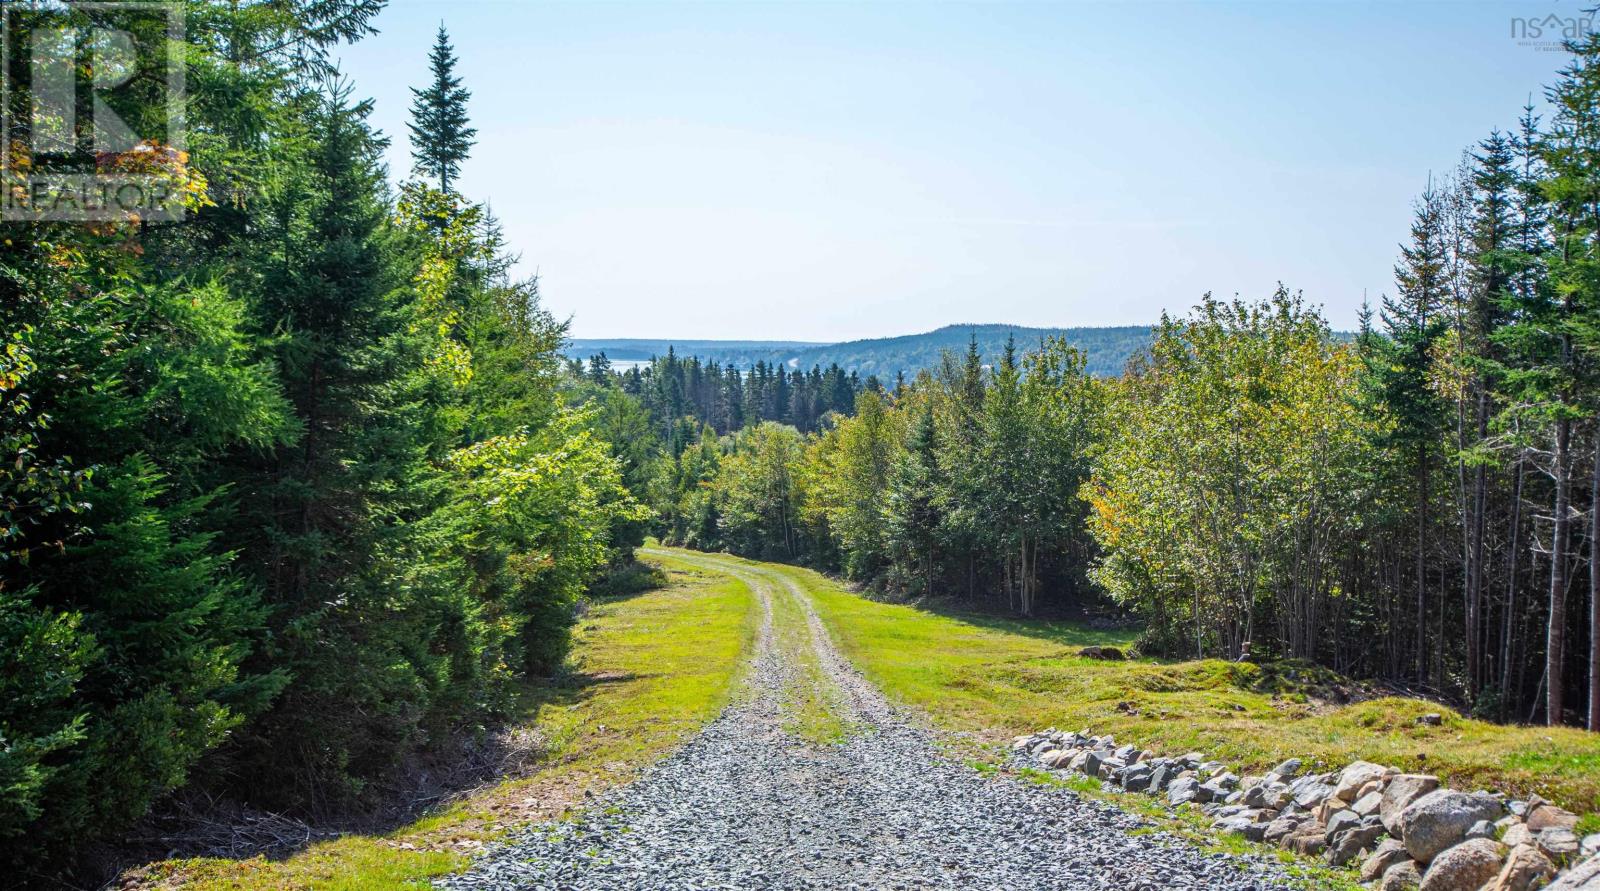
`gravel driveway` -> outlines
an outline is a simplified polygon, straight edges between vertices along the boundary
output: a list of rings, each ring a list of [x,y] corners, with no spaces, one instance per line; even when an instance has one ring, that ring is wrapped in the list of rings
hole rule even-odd
[[[468,872],[437,881],[438,888],[480,891],[519,889],[989,889],[1201,889],[1223,891],[1290,887],[1267,862],[1210,854],[1159,833],[1134,835],[1140,820],[1106,804],[1081,798],[1069,791],[981,773],[940,756],[929,732],[897,711],[838,655],[804,593],[780,573],[706,554],[693,559],[701,568],[736,576],[751,586],[766,610],[743,695],[695,739],[632,784],[602,796],[577,820],[534,827],[487,851]],[[830,689],[828,698],[859,731],[840,745],[818,746],[784,732],[785,694],[800,674],[774,643],[772,602],[779,597],[797,598]]]

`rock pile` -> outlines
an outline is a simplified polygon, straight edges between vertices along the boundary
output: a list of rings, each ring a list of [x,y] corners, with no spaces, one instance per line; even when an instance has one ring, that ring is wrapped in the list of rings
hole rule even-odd
[[[1197,807],[1213,818],[1215,829],[1320,858],[1334,866],[1359,868],[1362,882],[1384,891],[1418,888],[1422,891],[1524,891],[1535,888],[1600,891],[1600,833],[1580,839],[1575,832],[1578,816],[1536,797],[1514,801],[1497,792],[1461,792],[1442,787],[1439,778],[1358,760],[1333,773],[1302,774],[1303,761],[1293,757],[1263,775],[1238,775],[1198,751],[1175,757],[1157,755],[1132,744],[1119,745],[1112,737],[1052,730],[1017,738],[1012,746],[1018,758],[1052,770],[1084,774],[1118,790],[1164,797],[1171,806]]]

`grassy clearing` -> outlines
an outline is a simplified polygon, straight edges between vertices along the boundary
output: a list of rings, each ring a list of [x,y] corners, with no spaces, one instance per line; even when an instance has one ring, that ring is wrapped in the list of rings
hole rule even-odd
[[[560,817],[582,801],[585,794],[626,780],[712,719],[727,701],[760,621],[755,600],[744,584],[671,555],[649,557],[669,572],[668,586],[641,594],[604,599],[592,605],[577,627],[571,672],[559,681],[528,686],[524,722],[541,734],[546,752],[534,773],[475,795],[413,825],[384,836],[349,836],[317,845],[282,861],[179,860],[156,864],[142,871],[147,887],[181,887],[189,891],[280,889],[284,891],[382,891],[425,888],[428,878],[463,868],[467,853],[515,825]]]
[[[772,609],[772,643],[782,654],[783,662],[795,670],[783,690],[783,728],[790,734],[817,744],[836,744],[848,737],[855,729],[844,717],[843,694],[826,674],[813,643],[806,612],[793,594],[778,580],[771,577],[770,565],[722,554],[715,555],[668,549],[647,551],[664,559],[676,559],[714,574],[731,570],[744,572],[753,582],[765,586]]]
[[[1268,675],[1259,667],[1212,660],[1168,663],[1150,661],[1104,662],[1076,657],[1080,645],[1130,643],[1129,633],[1090,631],[1061,624],[1001,621],[940,615],[907,606],[877,603],[850,593],[817,573],[785,566],[779,569],[806,589],[841,650],[892,698],[921,707],[943,728],[973,732],[991,742],[1050,726],[1107,733],[1167,752],[1199,751],[1250,770],[1263,770],[1287,756],[1304,757],[1314,769],[1330,769],[1358,758],[1440,775],[1459,788],[1495,787],[1521,796],[1533,792],[1581,813],[1600,811],[1600,737],[1572,728],[1507,727],[1468,719],[1430,702],[1390,697],[1339,707],[1317,704],[1296,691],[1294,677]],[[1429,711],[1445,715],[1442,727],[1418,726],[1415,718]]]

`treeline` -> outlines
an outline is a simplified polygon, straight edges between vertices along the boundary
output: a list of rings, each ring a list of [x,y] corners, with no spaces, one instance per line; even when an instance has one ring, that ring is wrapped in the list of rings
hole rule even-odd
[[[1028,612],[1106,595],[1146,620],[1145,648],[1174,655],[1310,659],[1353,675],[1388,679],[1501,720],[1600,725],[1600,105],[1600,36],[1572,45],[1574,61],[1550,90],[1548,121],[1527,108],[1513,132],[1492,132],[1422,196],[1396,270],[1396,294],[1365,315],[1355,339],[1334,335],[1319,312],[1285,289],[1261,302],[1205,298],[1186,318],[1163,318],[1149,347],[1114,381],[1091,377],[1080,352],[1053,338],[1019,360],[1014,343],[988,358],[975,345],[889,391],[864,384],[851,412],[805,419],[758,411],[742,419],[673,407],[641,382],[666,377],[595,375],[588,386],[650,401],[650,414],[680,423],[631,464],[667,540],[833,567],[864,583],[908,595],[956,594]]]
[[[690,439],[698,437],[698,427],[705,424],[718,433],[729,433],[750,424],[771,420],[808,432],[818,430],[827,415],[853,412],[856,395],[865,387],[882,389],[875,377],[863,382],[855,372],[845,373],[837,364],[803,371],[757,361],[746,373],[733,366],[694,357],[680,358],[670,346],[666,355],[616,373],[616,386],[642,403],[663,435],[670,439],[684,420],[695,422],[688,427]],[[608,357],[602,352],[586,361],[569,360],[569,375],[598,384],[611,383],[612,367]]]
[[[327,59],[335,45],[370,34],[378,0],[188,4],[183,44],[152,56],[185,60],[191,154],[145,144],[189,201],[183,222],[9,223],[0,247],[0,846],[0,858],[26,886],[134,822],[164,796],[188,785],[276,810],[316,814],[362,804],[405,756],[487,724],[505,711],[521,678],[547,674],[562,662],[576,599],[642,516],[591,416],[563,403],[560,325],[541,307],[535,282],[514,280],[494,222],[450,187],[473,141],[453,54],[442,30],[413,112],[416,175],[394,191],[380,157],[386,143]],[[165,47],[166,27],[123,9],[45,5],[7,10],[9,35],[26,46],[31,29],[73,25],[136,30],[143,44]],[[119,99],[118,113],[136,126],[165,114],[166,96],[153,87]],[[29,168],[26,132],[9,132],[7,171]],[[130,83],[161,84],[160,71],[146,71]],[[22,128],[31,116],[18,106],[8,118]]]

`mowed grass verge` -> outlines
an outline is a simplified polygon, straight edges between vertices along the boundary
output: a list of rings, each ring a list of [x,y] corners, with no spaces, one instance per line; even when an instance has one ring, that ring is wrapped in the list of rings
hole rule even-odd
[[[539,735],[542,754],[534,772],[475,794],[401,830],[381,836],[352,835],[318,844],[281,861],[196,859],[167,861],[141,870],[143,886],[204,891],[231,889],[282,889],[286,891],[380,891],[426,888],[428,878],[465,868],[470,850],[518,825],[557,818],[581,803],[585,794],[623,782],[694,734],[727,704],[761,619],[753,595],[743,583],[668,555],[649,555],[644,558],[668,572],[668,585],[654,591],[595,601],[578,623],[569,673],[552,681],[527,685],[521,723]]]
[[[707,572],[741,573],[766,589],[772,612],[772,644],[790,673],[782,690],[782,715],[784,731],[796,737],[821,746],[841,743],[858,730],[848,718],[843,693],[828,675],[822,665],[805,609],[797,597],[784,583],[776,565],[727,554],[663,548],[649,550],[645,553],[704,567]]]
[[[819,573],[792,567],[774,567],[799,583],[810,595],[841,651],[891,698],[918,707],[943,729],[971,732],[993,743],[1051,726],[1073,730],[1087,728],[1169,754],[1197,750],[1248,770],[1261,771],[1288,757],[1304,757],[1312,769],[1334,769],[1358,758],[1440,776],[1459,788],[1496,788],[1518,796],[1536,793],[1582,814],[1600,812],[1600,736],[1571,728],[1511,727],[1469,719],[1437,704],[1416,699],[1382,698],[1338,707],[1307,700],[1257,666],[1211,660],[1106,662],[1077,657],[1078,648],[1092,644],[1129,644],[1132,633],[1093,631],[1065,623],[1014,621],[938,614],[908,606],[876,602],[852,593]],[[1443,726],[1420,726],[1415,719],[1429,711],[1444,715]]]

